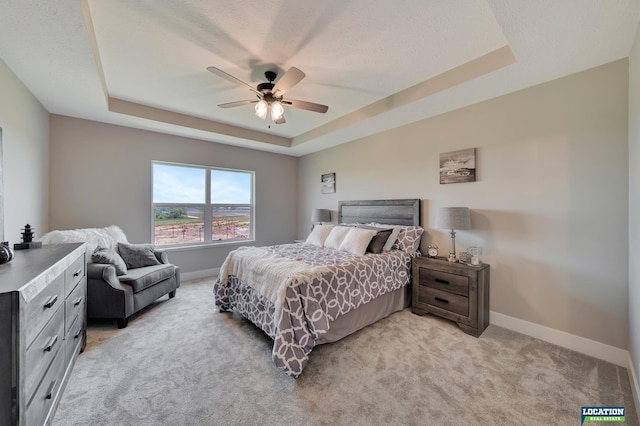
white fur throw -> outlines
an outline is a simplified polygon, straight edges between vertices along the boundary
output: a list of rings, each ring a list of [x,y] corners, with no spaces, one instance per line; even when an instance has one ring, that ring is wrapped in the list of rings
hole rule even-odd
[[[128,244],[127,238],[122,229],[115,225],[103,228],[88,228],[69,230],[54,230],[42,236],[39,240],[45,245],[78,242],[82,242],[86,243],[85,259],[90,263],[92,254],[98,246],[116,250],[118,242]]]
[[[284,302],[286,295],[286,291],[289,286],[295,286],[312,279],[329,270],[327,267],[315,267],[300,261],[286,258],[263,248],[255,247],[241,247],[230,252],[221,267],[218,279],[225,283],[229,275],[236,276],[240,281],[249,286],[274,303],[276,324],[280,319]]]

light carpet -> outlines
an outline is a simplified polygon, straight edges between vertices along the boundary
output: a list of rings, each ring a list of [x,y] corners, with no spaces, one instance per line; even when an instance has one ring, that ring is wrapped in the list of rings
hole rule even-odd
[[[130,321],[128,328],[117,330],[114,322],[89,323],[87,348],[78,358],[55,417],[54,425],[458,425],[579,425],[581,406],[625,406],[627,425],[639,424],[626,369],[492,325],[478,338],[466,335],[454,323],[431,316],[418,316],[405,309],[340,341],[315,348],[304,372],[299,379],[291,378],[275,367],[271,360],[272,341],[260,330],[236,314],[218,312],[214,305],[211,279],[183,283],[174,299],[163,298]]]

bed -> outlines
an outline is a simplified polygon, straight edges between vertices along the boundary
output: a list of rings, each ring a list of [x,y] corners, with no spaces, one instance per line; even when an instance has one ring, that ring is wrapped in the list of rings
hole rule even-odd
[[[236,311],[260,328],[274,340],[272,358],[276,366],[295,378],[301,374],[313,349],[317,345],[336,341],[358,330],[408,306],[410,301],[411,259],[417,254],[423,230],[420,226],[420,199],[404,199],[400,200],[374,200],[340,201],[338,208],[338,224],[326,224],[315,227],[305,242],[263,247],[241,247],[229,253],[214,284],[215,303],[221,312]]]

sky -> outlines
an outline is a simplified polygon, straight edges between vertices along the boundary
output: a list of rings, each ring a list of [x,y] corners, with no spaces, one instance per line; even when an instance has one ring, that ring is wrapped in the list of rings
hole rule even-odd
[[[166,164],[153,163],[153,203],[205,203],[205,170],[201,168]],[[251,204],[252,173],[226,170],[211,169],[211,203],[216,204]]]

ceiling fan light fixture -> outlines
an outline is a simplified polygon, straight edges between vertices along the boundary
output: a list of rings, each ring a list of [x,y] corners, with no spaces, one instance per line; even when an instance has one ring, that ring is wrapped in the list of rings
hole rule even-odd
[[[255,109],[255,115],[262,119],[266,119],[267,113],[269,106],[267,102],[263,99],[256,104]]]
[[[284,112],[284,108],[280,102],[276,101],[271,104],[271,118],[274,122],[278,122],[282,117],[283,119]]]

